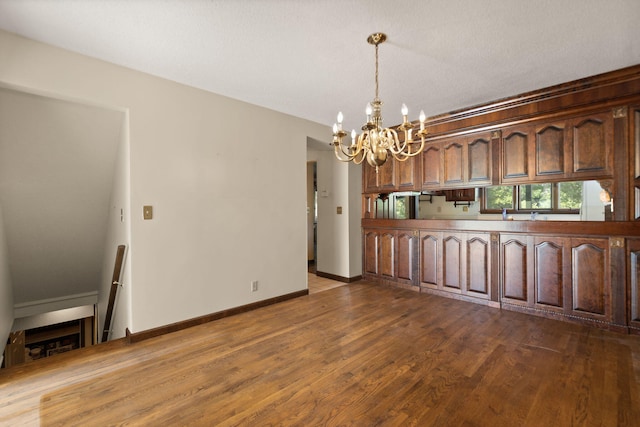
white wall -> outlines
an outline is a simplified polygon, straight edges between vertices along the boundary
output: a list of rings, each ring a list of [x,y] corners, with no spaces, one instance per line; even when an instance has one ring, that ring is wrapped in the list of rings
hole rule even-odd
[[[131,330],[135,332],[289,293],[306,288],[306,137],[320,140],[331,132],[328,127],[192,88],[25,39],[5,32],[0,32],[0,82],[38,92],[128,109],[131,175],[131,239],[130,254]],[[154,206],[154,220],[143,221],[141,213],[143,204]],[[259,292],[250,293],[251,280],[259,280]]]
[[[4,351],[9,333],[11,330],[14,319],[13,302],[13,296],[9,265],[8,255],[3,224],[2,206],[0,206],[0,366],[2,363]]]
[[[338,161],[332,151],[309,150],[307,160],[317,162],[318,219],[317,230],[317,244],[316,265],[317,271],[331,274],[345,278],[350,278],[361,275],[362,258],[361,253],[361,166]],[[337,214],[337,207],[342,207],[342,214]]]
[[[105,242],[105,254],[102,271],[102,279],[100,283],[98,309],[98,340],[101,340],[105,327],[104,323],[109,298],[117,248],[120,244],[126,246],[124,262],[120,281],[122,285],[117,290],[110,330],[109,339],[114,339],[124,337],[127,328],[131,329],[131,274],[129,252],[131,237],[131,225],[133,212],[130,207],[130,183],[129,144],[128,133],[129,125],[128,114],[124,114],[123,118],[120,144],[117,155],[109,207],[108,225]]]

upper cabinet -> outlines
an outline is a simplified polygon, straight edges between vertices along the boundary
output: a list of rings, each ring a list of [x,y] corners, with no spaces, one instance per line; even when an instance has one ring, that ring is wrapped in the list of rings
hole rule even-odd
[[[427,145],[422,154],[422,190],[429,190],[450,188],[473,187],[490,185],[492,181],[492,144],[491,133],[485,132],[475,134],[448,138]]]
[[[501,170],[500,182],[504,184],[537,181],[550,181],[587,179],[611,177],[613,173],[613,117],[611,110],[557,121],[515,125],[502,129]]]
[[[387,193],[397,191],[420,191],[419,172],[418,167],[420,160],[420,154],[403,161],[399,161],[392,157],[388,158],[386,162],[376,170],[365,161],[362,163],[363,167],[363,189],[364,193]]]

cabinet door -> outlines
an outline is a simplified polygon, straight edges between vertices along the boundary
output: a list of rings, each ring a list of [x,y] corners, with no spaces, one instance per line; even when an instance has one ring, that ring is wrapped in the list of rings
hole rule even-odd
[[[463,184],[466,178],[464,173],[465,165],[465,150],[464,141],[460,139],[455,139],[452,141],[447,140],[442,146],[443,154],[444,167],[443,174],[443,186],[453,186]]]
[[[379,274],[379,233],[375,230],[364,230],[364,237],[363,235],[364,247],[363,253],[364,259],[364,270],[366,274],[377,275]]]
[[[572,302],[571,311],[574,316],[591,318],[607,322],[611,322],[610,297],[611,293],[610,278],[608,263],[608,239],[594,238],[585,238],[581,239],[571,238],[572,274]]]
[[[452,292],[460,292],[463,290],[465,275],[464,266],[465,268],[464,255],[464,244],[462,236],[456,233],[444,233],[442,240],[442,281],[443,289]]]
[[[417,232],[409,231],[397,231],[397,251],[396,255],[397,261],[397,278],[399,282],[411,285],[417,285],[417,276],[419,265],[418,261],[417,238]]]
[[[503,302],[521,305],[528,305],[530,292],[529,287],[528,269],[529,261],[529,245],[526,236],[503,234],[500,237],[500,252],[501,284],[502,288],[501,293]]]
[[[441,149],[439,143],[432,143],[427,145],[426,145],[421,155],[422,161],[422,189],[427,190],[441,187]]]
[[[612,176],[613,154],[612,146],[613,144],[613,116],[610,111],[598,114],[594,114],[573,119],[569,121],[570,136],[569,135],[572,152],[572,176],[588,178],[606,176]]]
[[[491,274],[491,262],[490,233],[476,233],[474,234],[467,234],[466,239],[466,285],[465,292],[476,297],[489,298]]]
[[[396,188],[396,165],[398,162],[391,156],[389,156],[384,164],[378,168],[378,176],[379,192],[393,192]],[[374,169],[374,173],[376,168],[371,168]]]
[[[568,244],[568,239],[543,236],[534,238],[534,265],[533,263],[535,302],[536,306],[541,309],[562,312],[564,311],[565,304],[565,295],[571,292],[570,283],[569,281],[570,277],[565,270],[568,265],[568,257],[566,253],[566,248]]]
[[[380,233],[379,254],[379,274],[384,277],[389,278],[396,278],[396,233],[393,231],[384,231]]]
[[[484,184],[491,184],[492,178],[492,162],[491,139],[490,134],[483,135],[469,138],[467,144],[467,182],[477,185]]]
[[[565,142],[564,138],[565,132],[564,128],[562,124],[546,124],[536,129],[535,136],[535,178],[546,179],[566,176],[565,163]]]
[[[396,161],[397,187],[399,191],[421,191],[421,185],[419,175],[420,155],[417,156],[411,157],[404,161]]]
[[[420,276],[420,285],[434,289],[442,287],[441,259],[442,261],[441,250],[442,232],[426,230],[420,231],[420,257],[421,261]]]
[[[529,127],[514,127],[503,130],[501,165],[502,174],[500,182],[502,183],[521,182],[529,180],[530,167],[529,162]]]
[[[363,188],[363,193],[377,193],[379,190],[378,174],[375,168],[369,165],[365,160],[362,164]]]

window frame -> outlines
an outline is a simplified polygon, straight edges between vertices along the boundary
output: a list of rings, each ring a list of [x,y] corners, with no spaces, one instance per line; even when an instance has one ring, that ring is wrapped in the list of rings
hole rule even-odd
[[[580,213],[580,209],[563,209],[559,208],[560,201],[559,182],[548,183],[548,182],[540,183],[518,184],[511,185],[513,198],[513,208],[507,209],[507,213],[511,214],[541,212],[551,214],[571,214],[575,215]],[[534,209],[520,208],[520,187],[528,185],[535,185],[538,184],[551,184],[551,209],[545,208]],[[491,214],[502,213],[502,209],[488,209],[486,206],[487,197],[486,196],[486,191],[487,187],[481,188],[480,195],[480,214]]]

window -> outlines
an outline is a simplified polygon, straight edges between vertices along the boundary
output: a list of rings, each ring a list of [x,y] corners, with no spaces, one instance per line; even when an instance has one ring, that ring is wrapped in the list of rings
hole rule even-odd
[[[572,182],[531,184],[514,186],[496,186],[484,188],[481,209],[481,213],[495,213],[500,212],[505,208],[511,213],[541,211],[552,213],[579,213],[582,202],[582,190],[583,186],[581,181]]]

